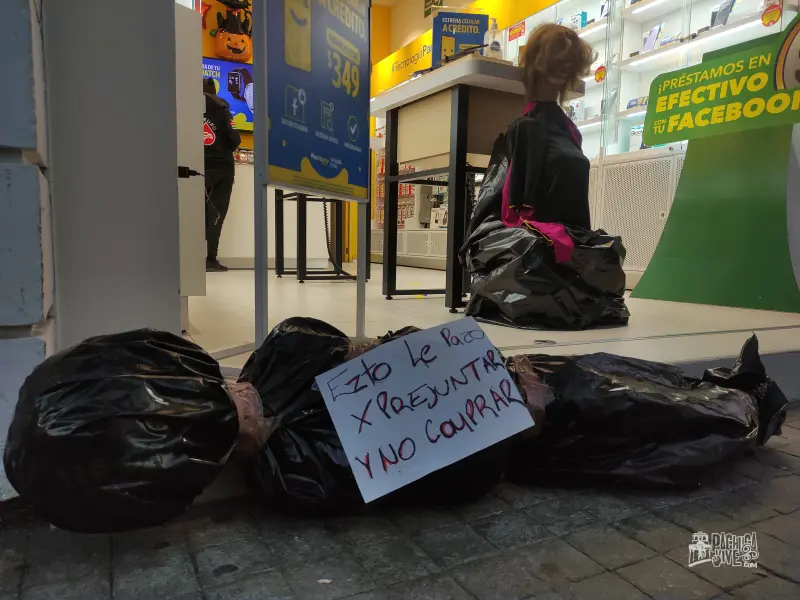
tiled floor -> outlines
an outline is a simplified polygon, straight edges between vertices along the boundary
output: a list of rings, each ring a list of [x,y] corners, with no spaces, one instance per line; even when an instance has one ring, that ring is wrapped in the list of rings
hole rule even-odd
[[[119,535],[81,536],[51,529],[48,525],[18,516],[0,524],[0,600],[452,600],[718,600],[798,600],[800,592],[800,410],[790,412],[783,437],[776,438],[750,458],[735,464],[694,493],[637,493],[620,488],[611,490],[525,488],[503,483],[488,496],[471,505],[397,510],[350,518],[296,520],[277,517],[253,499],[208,505],[163,528]],[[758,568],[704,565],[688,568],[689,545],[695,532],[757,533]]]
[[[603,351],[666,362],[719,357],[736,355],[749,332],[757,330],[763,353],[800,348],[800,315],[633,299],[627,301],[632,315],[628,327],[579,332],[529,331],[483,325],[495,345],[508,354],[527,352],[585,353]],[[190,298],[190,333],[197,343],[210,352],[254,342],[254,278],[251,270],[208,275],[208,296]],[[270,271],[269,280],[269,303],[270,327],[291,316],[312,316],[333,324],[349,335],[355,335],[355,284],[351,282],[307,282],[299,285],[293,276],[278,278]],[[409,325],[431,327],[459,317],[445,309],[443,297],[398,297],[388,302],[381,294],[381,265],[372,265],[372,279],[367,285],[367,335],[374,336]],[[444,272],[424,269],[399,268],[398,285],[402,288],[444,288]],[[248,353],[222,361],[225,366],[241,367]]]

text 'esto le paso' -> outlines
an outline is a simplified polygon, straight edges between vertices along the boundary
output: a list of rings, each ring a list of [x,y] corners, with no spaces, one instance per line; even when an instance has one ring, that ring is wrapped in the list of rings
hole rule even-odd
[[[441,373],[440,354],[456,348],[462,350],[471,343],[485,338],[484,332],[478,328],[454,336],[448,328],[442,328],[439,332],[442,342],[435,351],[430,343],[414,346],[413,341],[399,340],[395,343],[402,344],[403,352],[398,354],[398,361],[404,361],[404,365],[370,361],[367,355],[358,362],[333,376],[326,384],[334,403],[353,401],[358,393],[356,410],[349,412],[358,435],[379,424],[408,417],[419,421],[418,438],[424,443],[435,444],[452,438],[461,432],[474,432],[482,421],[489,418],[498,419],[503,410],[514,404],[525,405],[516,388],[507,376],[489,386],[485,379],[504,369],[503,361],[496,349],[483,350],[469,361],[465,361],[448,373]],[[417,442],[414,435],[409,435],[397,444],[389,444],[377,451],[382,469],[385,473],[393,465],[410,460],[417,452]],[[408,391],[396,392],[389,390],[405,388],[401,375],[392,381],[393,372],[406,371],[409,365],[424,372],[426,382]],[[433,419],[416,416],[449,401],[453,406],[455,412],[439,422]],[[363,458],[355,457],[372,479],[373,471],[369,452]],[[467,398],[465,390],[468,386],[471,390]],[[477,387],[483,393],[475,393]]]

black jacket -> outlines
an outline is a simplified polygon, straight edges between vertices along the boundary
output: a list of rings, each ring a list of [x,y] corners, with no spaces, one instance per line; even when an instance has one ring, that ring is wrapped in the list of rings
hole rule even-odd
[[[205,170],[224,167],[230,167],[234,165],[233,152],[241,143],[240,134],[232,127],[232,118],[228,103],[217,95],[205,93],[204,131]]]

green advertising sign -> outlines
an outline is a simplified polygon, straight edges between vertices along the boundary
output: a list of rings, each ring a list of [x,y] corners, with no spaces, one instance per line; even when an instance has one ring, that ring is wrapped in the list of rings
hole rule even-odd
[[[687,68],[661,75],[654,80],[651,85],[643,136],[644,143],[650,146],[800,122],[800,15],[785,32],[766,37],[746,49]]]
[[[424,17],[429,17],[432,13],[434,7],[442,7],[444,4],[444,0],[425,0],[424,7]]]

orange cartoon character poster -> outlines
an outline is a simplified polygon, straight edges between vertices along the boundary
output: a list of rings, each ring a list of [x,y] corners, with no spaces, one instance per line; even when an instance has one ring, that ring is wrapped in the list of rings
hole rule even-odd
[[[209,58],[214,58],[248,64],[252,64],[252,0],[204,0],[202,4],[203,56]]]

